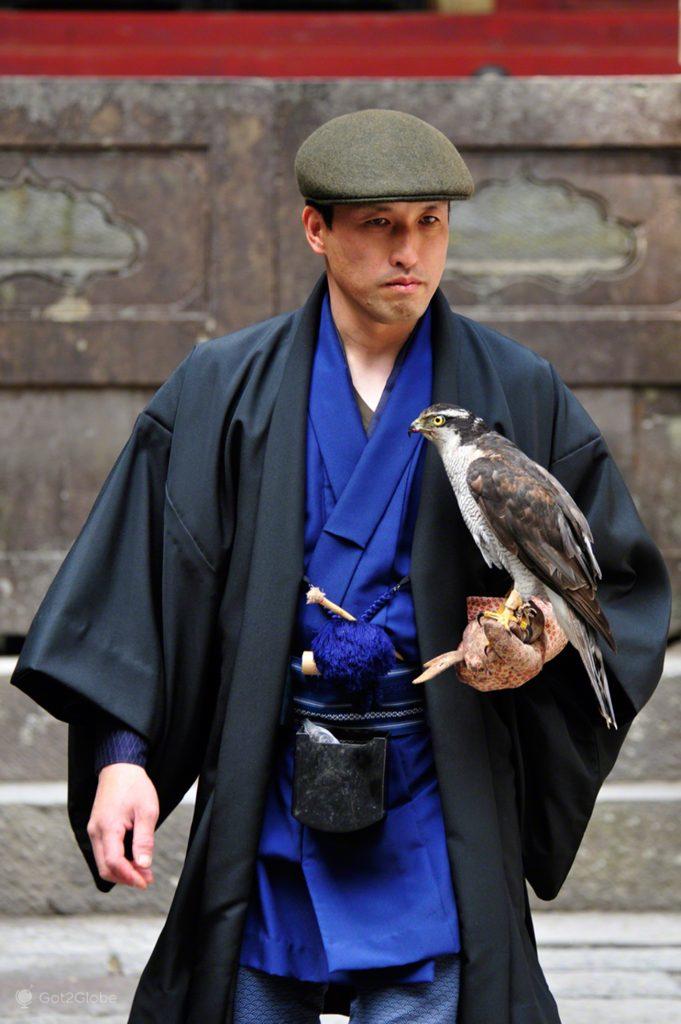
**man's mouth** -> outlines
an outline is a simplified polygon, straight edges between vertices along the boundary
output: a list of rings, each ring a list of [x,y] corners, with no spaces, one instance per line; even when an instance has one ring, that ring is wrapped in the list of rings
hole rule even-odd
[[[397,294],[409,294],[415,292],[423,283],[418,279],[405,277],[403,278],[398,278],[387,283],[383,286]]]

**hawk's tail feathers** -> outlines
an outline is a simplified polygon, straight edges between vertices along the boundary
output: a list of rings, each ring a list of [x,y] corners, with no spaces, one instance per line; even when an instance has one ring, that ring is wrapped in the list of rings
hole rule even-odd
[[[598,700],[600,710],[608,725],[617,728],[613,706],[602,653],[598,645],[595,632],[591,626],[583,625],[580,631],[580,642],[577,647]]]
[[[602,609],[599,604],[595,593],[589,591],[585,586],[572,590],[564,595],[567,601],[571,604],[573,609],[579,614],[587,629],[591,630],[594,634],[591,639],[592,645],[595,645],[595,633],[600,633],[614,652],[616,653],[616,643],[609,623]]]

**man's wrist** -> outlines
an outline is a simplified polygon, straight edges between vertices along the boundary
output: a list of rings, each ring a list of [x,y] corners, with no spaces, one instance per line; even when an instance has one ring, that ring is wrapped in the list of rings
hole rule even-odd
[[[146,770],[145,766],[133,762],[113,761],[102,765],[97,768],[96,774],[101,777],[102,773],[108,768],[118,768],[123,767],[140,768],[146,775]]]

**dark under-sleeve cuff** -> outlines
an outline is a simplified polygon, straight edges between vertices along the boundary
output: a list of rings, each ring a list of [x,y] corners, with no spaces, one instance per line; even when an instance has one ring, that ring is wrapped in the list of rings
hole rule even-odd
[[[109,716],[106,720],[98,721],[96,728],[94,767],[96,774],[107,764],[116,763],[130,763],[144,766],[146,762],[148,747],[147,741],[143,736],[126,726],[116,724],[117,720]]]

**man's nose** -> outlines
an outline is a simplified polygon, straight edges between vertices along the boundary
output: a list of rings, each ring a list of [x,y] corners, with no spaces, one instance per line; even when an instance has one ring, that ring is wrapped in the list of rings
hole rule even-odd
[[[405,234],[395,244],[391,256],[391,262],[394,266],[398,264],[403,266],[410,267],[414,266],[418,260],[418,254],[413,240],[410,236]]]

